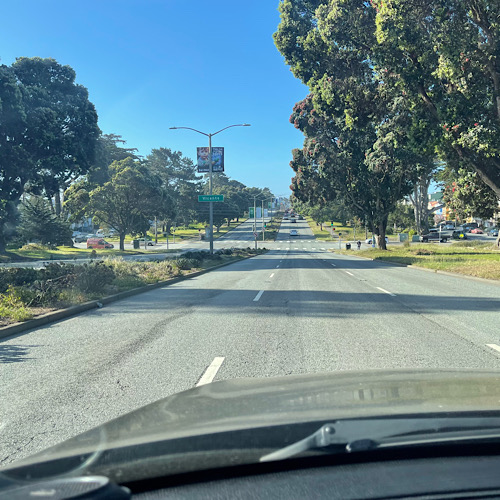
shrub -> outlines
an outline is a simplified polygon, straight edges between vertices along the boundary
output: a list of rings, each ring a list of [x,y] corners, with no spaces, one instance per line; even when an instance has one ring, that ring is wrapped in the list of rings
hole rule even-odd
[[[110,265],[108,265],[102,261],[98,261],[90,264],[84,264],[78,267],[76,278],[76,287],[83,292],[98,292],[106,285],[111,284],[115,277],[115,273]]]
[[[26,309],[17,291],[13,287],[9,287],[6,292],[0,294],[0,317],[8,318],[17,321],[25,321],[32,318],[32,314]]]
[[[197,265],[197,261],[195,260],[183,257],[179,257],[176,261],[177,267],[182,270],[187,270],[191,269]]]
[[[17,286],[21,286],[32,283],[37,279],[39,273],[40,272],[32,268],[4,268],[0,270],[0,293],[4,292],[8,289],[9,285]]]

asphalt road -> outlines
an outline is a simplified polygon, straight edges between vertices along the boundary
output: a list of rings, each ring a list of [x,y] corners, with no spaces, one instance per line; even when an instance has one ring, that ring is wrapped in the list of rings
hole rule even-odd
[[[303,223],[284,223],[273,249],[267,253],[170,286],[154,290],[0,342],[0,425],[1,431],[0,464],[6,465],[148,403],[207,381],[207,368],[215,361],[214,380],[345,370],[410,368],[500,369],[500,285],[395,266],[328,252],[326,244],[315,241],[307,224]],[[290,228],[298,229],[299,237],[289,238]]]

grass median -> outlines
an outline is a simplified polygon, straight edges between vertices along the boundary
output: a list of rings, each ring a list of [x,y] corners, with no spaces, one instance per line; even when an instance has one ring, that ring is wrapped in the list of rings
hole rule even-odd
[[[496,280],[500,280],[500,252],[491,243],[469,242],[456,242],[458,243],[434,244],[413,244],[409,246],[401,246],[397,248],[391,248],[385,251],[376,249],[370,249],[357,251],[335,250],[336,253],[366,257],[387,262],[409,265],[442,271],[452,272],[470,276]]]
[[[6,326],[13,323],[29,320],[41,314],[109,296],[121,292],[168,280],[174,278],[260,254],[266,251],[265,249],[254,250],[250,249],[226,249],[217,251],[212,255],[205,251],[197,251],[187,252],[178,258],[144,262],[133,262],[117,257],[100,260],[87,264],[77,265],[70,263],[49,263],[43,269],[23,268],[0,268],[0,326]]]
[[[69,260],[90,258],[92,254],[92,249],[81,248],[61,246],[59,247],[51,247],[39,244],[28,244],[19,249],[11,250],[7,250],[1,257],[0,262],[21,262],[41,260],[45,261],[56,260]],[[124,250],[114,249],[96,250],[95,254],[97,258],[114,257],[132,255],[136,255],[156,253],[173,253],[179,250],[153,249],[148,248],[148,250]]]
[[[317,225],[311,217],[305,217],[316,239],[322,241],[338,241],[339,237],[344,241],[354,240],[358,239],[365,240],[365,234],[364,229],[358,228],[354,232],[354,228],[349,226],[343,226],[338,222],[334,222],[335,231],[334,233],[334,237],[332,238],[330,222],[323,224],[323,230],[320,225]]]

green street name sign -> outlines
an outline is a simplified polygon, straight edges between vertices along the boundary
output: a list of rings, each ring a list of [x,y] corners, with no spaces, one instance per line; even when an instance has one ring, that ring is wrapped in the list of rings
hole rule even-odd
[[[224,200],[224,195],[198,195],[198,202],[223,202]]]

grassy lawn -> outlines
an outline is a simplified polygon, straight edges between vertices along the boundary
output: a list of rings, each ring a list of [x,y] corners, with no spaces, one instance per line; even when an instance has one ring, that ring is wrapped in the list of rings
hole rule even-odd
[[[17,250],[8,250],[5,255],[1,256],[0,262],[18,262],[36,260],[49,260],[89,258],[92,251],[91,249],[85,249],[61,246],[54,249],[41,245],[27,245]],[[107,249],[105,250],[96,250],[97,257],[100,258],[107,256],[119,256],[145,254],[158,253],[172,253],[178,250],[167,250],[155,249],[145,251],[135,250],[129,250],[121,251],[118,249]]]
[[[431,269],[458,273],[466,275],[490,279],[500,280],[500,251],[494,249],[491,243],[477,242],[460,242],[452,244],[413,244],[409,247],[402,246],[385,251],[374,249],[370,249],[358,251],[334,251],[338,253],[360,256],[390,262],[417,266]]]
[[[342,226],[340,222],[334,222],[335,229],[333,241],[339,239],[339,233],[341,233],[341,237],[343,241],[348,240],[361,239],[363,242],[365,239],[365,234],[364,229],[357,228],[356,233],[356,238],[354,238],[354,232],[352,227],[346,226]],[[317,240],[332,241],[330,222],[323,224],[323,230],[314,222],[312,218],[306,216],[306,219],[314,235]]]

